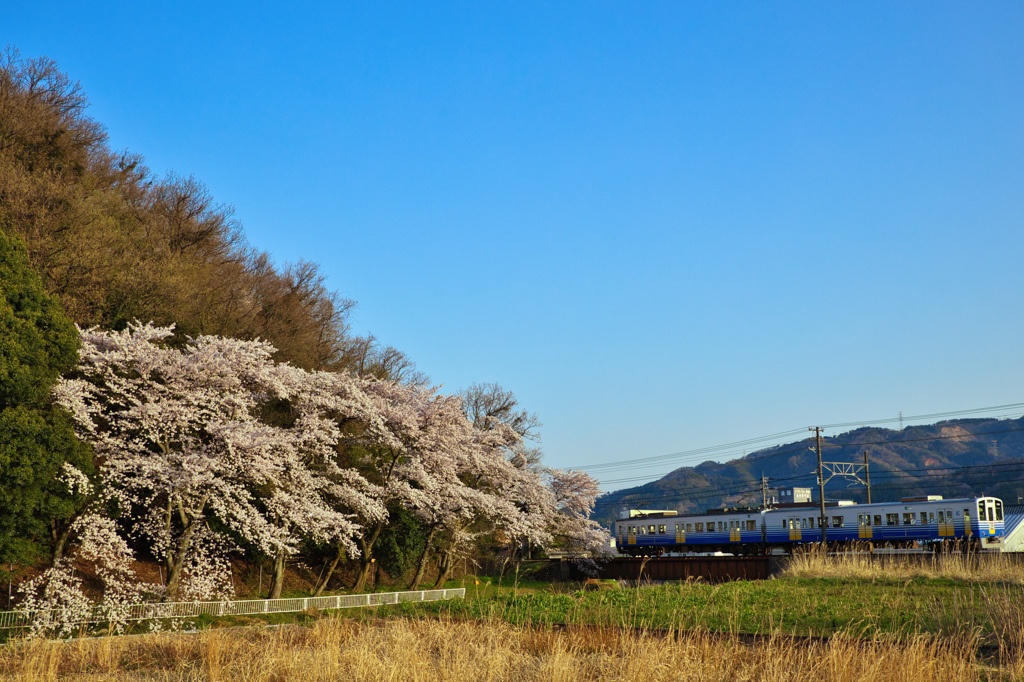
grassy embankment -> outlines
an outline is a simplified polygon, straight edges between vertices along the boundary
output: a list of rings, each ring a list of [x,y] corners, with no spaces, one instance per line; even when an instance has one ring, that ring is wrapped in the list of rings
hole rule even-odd
[[[214,629],[194,634],[162,634],[60,643],[39,641],[8,645],[0,650],[0,674],[10,680],[65,680],[330,680],[350,678],[372,680],[657,680],[661,679],[839,681],[1024,679],[1024,568],[992,557],[985,566],[971,567],[952,557],[931,565],[891,562],[883,568],[856,557],[841,559],[811,556],[797,559],[778,580],[708,585],[697,583],[587,591],[531,583],[516,590],[469,582],[466,601],[354,611],[338,615],[303,614],[304,627]],[[551,628],[555,624],[593,624],[598,628]],[[823,636],[820,640],[791,639],[789,634]],[[742,633],[760,633],[764,638],[754,641]],[[979,646],[991,647],[979,657]]]

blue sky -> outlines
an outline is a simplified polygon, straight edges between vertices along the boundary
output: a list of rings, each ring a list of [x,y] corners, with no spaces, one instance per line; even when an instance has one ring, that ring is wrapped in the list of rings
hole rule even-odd
[[[306,259],[320,263],[330,287],[359,302],[353,326],[405,351],[436,382],[455,392],[473,382],[498,382],[540,416],[548,464],[575,467],[683,451],[814,425],[1024,402],[1021,297],[1024,286],[1024,6],[1019,3],[691,3],[651,0],[643,2],[399,3],[14,3],[0,19],[0,42],[17,46],[26,57],[49,56],[82,85],[92,102],[91,115],[107,126],[112,146],[143,154],[155,173],[193,174],[223,203],[234,205],[250,242],[282,262]],[[631,473],[657,478],[682,460]]]

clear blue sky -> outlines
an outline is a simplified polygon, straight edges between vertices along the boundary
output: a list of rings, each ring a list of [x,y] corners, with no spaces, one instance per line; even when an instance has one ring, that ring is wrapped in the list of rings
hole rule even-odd
[[[1023,402],[1024,318],[1024,4],[1017,2],[686,3],[675,0],[637,2],[505,3],[11,2],[0,15],[0,42],[17,46],[26,57],[49,56],[84,87],[114,146],[143,154],[153,171],[196,175],[220,202],[234,205],[251,244],[283,262],[307,259],[320,263],[331,287],[359,302],[353,326],[401,349],[449,392],[476,382],[498,382],[543,420],[543,445],[551,465],[570,467],[670,453],[813,425]],[[673,468],[672,463],[631,473],[655,477]]]

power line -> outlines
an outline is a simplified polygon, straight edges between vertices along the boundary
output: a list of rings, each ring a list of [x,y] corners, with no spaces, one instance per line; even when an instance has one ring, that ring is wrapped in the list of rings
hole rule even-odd
[[[771,440],[775,440],[803,432],[803,429],[795,429],[787,431],[725,444],[654,456],[577,467],[578,470],[589,471],[625,467],[632,467],[647,462],[661,462],[677,458],[691,458],[729,449],[733,449],[747,445],[751,445]]]
[[[725,455],[724,451],[782,438],[804,432],[803,427],[768,435],[717,445],[653,456],[635,458],[583,466],[574,468],[582,471],[591,472],[648,466],[653,466],[671,461],[684,461],[711,454]],[[1001,412],[1024,409],[1024,402],[911,416],[904,416],[842,423],[826,424],[821,428],[836,428],[875,425],[905,421],[917,421],[991,412]]]
[[[846,443],[840,443],[823,441],[823,446],[834,447],[858,447],[866,445],[895,445],[940,440],[946,440],[962,438],[976,438],[982,436],[1024,431],[1024,427],[1003,429],[974,433],[937,435],[914,438],[903,438],[896,440],[864,441],[857,441]],[[725,462],[714,463],[702,466],[699,471],[695,469],[695,473],[702,473],[723,468],[741,466],[751,462],[757,462],[775,457],[802,451],[807,447],[803,441],[799,441],[794,448],[777,451],[770,451],[759,455],[755,454],[742,459],[736,459]],[[640,476],[622,479],[601,480],[602,484],[620,483],[641,480],[651,480],[652,476]]]
[[[997,411],[1019,411],[1024,408],[1024,403],[1013,403],[997,406],[978,408],[911,416],[903,416],[902,412],[896,417],[865,421],[828,424],[823,425],[822,428],[837,428],[899,422],[927,420]]]
[[[873,477],[884,482],[875,489],[891,489],[904,487],[908,485],[919,486],[925,483],[929,485],[939,485],[945,481],[964,485],[968,484],[952,480],[956,477],[984,474],[1001,474],[1024,473],[1024,460],[1014,462],[929,468],[910,470],[895,470],[883,471]],[[743,494],[752,494],[760,490],[758,481],[749,480],[737,482],[731,485],[697,489],[687,491],[681,490],[668,494],[653,495],[640,492],[627,494],[615,499],[598,499],[594,508],[619,506],[634,500],[642,500],[647,503],[677,501],[694,501]],[[780,483],[814,479],[815,474],[810,474],[769,479],[775,488]],[[948,472],[925,480],[911,475],[913,473],[943,472]],[[1012,479],[1000,478],[997,483],[1015,482],[1023,479],[1016,478]]]

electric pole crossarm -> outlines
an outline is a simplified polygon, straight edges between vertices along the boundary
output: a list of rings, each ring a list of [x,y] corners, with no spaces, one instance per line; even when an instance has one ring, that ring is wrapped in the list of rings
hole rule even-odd
[[[859,474],[866,471],[866,464],[858,464],[835,462],[822,462],[823,471],[829,474],[825,481],[826,482],[836,476],[851,478],[863,485],[866,485],[865,480],[861,478]]]

